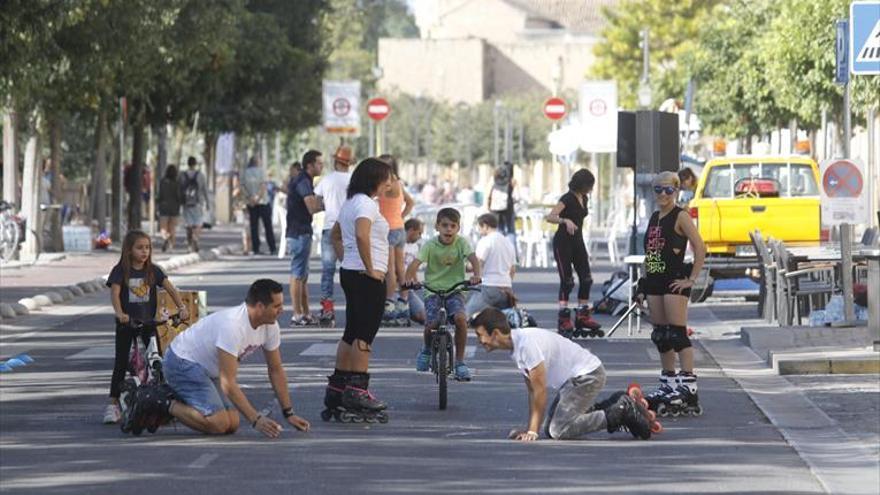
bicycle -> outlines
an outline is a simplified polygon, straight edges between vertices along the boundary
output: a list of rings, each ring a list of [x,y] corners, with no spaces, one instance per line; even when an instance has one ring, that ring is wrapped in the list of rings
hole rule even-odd
[[[138,390],[144,387],[159,387],[165,384],[162,366],[162,354],[158,344],[158,337],[155,332],[150,338],[144,352],[146,359],[142,359],[140,355],[140,347],[136,336],[134,340],[133,347],[136,352],[131,354],[129,368],[129,376],[123,382],[120,389],[119,405],[123,418],[127,418]],[[182,320],[179,315],[176,314],[168,318],[160,320],[146,320],[132,319],[126,326],[133,330],[141,330],[145,327],[152,326],[157,327],[169,322],[175,327],[180,325]],[[120,425],[123,432],[140,435],[142,431],[140,425],[129,429],[126,421],[122,421]],[[155,420],[143,426],[151,433],[155,433],[161,424]]]
[[[15,211],[13,205],[0,199],[0,260],[7,262],[13,258],[23,238],[22,234],[23,222],[19,215]]]
[[[431,331],[431,355],[429,367],[434,374],[438,384],[439,394],[439,410],[445,410],[447,406],[447,380],[453,369],[454,362],[453,335],[449,330],[450,325],[446,307],[447,299],[463,291],[480,291],[478,287],[470,285],[469,281],[465,280],[458,283],[446,290],[436,290],[424,284],[411,284],[405,288],[413,290],[424,289],[440,298],[439,326]]]

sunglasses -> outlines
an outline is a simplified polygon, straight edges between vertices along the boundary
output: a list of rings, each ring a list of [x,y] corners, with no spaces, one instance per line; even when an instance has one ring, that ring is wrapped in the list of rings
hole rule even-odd
[[[655,194],[659,194],[664,193],[667,195],[672,195],[676,192],[677,188],[674,186],[662,186],[656,185],[652,187],[655,193]]]

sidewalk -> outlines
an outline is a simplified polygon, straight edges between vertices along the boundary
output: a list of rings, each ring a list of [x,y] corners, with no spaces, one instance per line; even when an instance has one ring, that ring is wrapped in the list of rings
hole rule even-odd
[[[875,493],[880,483],[880,383],[876,374],[841,374],[783,375],[767,361],[773,354],[760,345],[756,350],[747,345],[754,334],[742,328],[767,326],[756,315],[755,304],[713,301],[690,308],[689,323],[703,339],[699,342],[727,375],[735,380],[805,461],[815,476],[829,493]],[[796,351],[798,345],[810,350],[810,358],[833,360],[841,351],[853,345],[853,331],[818,330],[810,333],[812,338],[785,339],[789,353]],[[824,347],[816,349],[816,335],[823,335]],[[784,337],[786,329],[766,329]],[[722,405],[706,404],[707,413]]]
[[[119,260],[119,243],[115,243],[111,250],[94,250],[90,252],[64,253],[48,253],[41,256],[37,264],[16,264],[0,267],[0,303],[9,310],[7,305],[17,304],[22,298],[32,298],[37,295],[55,292],[63,293],[65,289],[75,292],[71,286],[93,281],[98,278],[107,276],[112,268]],[[221,225],[202,232],[200,250],[200,254],[205,254],[222,247],[240,252],[241,239],[240,235],[241,227],[237,225]],[[187,256],[187,251],[179,245],[185,242],[185,238],[178,238],[178,248],[172,252],[160,252],[161,241],[154,241],[153,261],[159,264],[167,264],[166,269],[172,270],[177,266],[199,261],[198,255]]]

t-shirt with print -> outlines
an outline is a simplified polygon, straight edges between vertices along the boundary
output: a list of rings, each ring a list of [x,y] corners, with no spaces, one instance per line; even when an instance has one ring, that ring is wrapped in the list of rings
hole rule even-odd
[[[290,238],[302,235],[313,233],[312,226],[312,221],[313,215],[308,209],[303,198],[314,195],[313,184],[313,178],[307,172],[302,172],[296,177],[290,180],[288,185],[287,208],[287,228],[286,237]]]
[[[512,288],[512,282],[510,271],[516,260],[514,248],[510,240],[496,230],[478,240],[475,252],[477,257],[481,262],[482,284],[486,286]]]
[[[179,357],[201,365],[212,379],[220,377],[218,348],[232,355],[240,362],[258,349],[270,351],[280,348],[280,328],[278,323],[260,325],[257,329],[252,327],[248,316],[246,303],[219,311],[199,320],[191,327],[177,336],[171,343],[171,350]]]
[[[105,284],[109,287],[115,284],[121,285],[120,300],[123,311],[132,319],[144,321],[155,319],[157,304],[157,287],[161,287],[167,275],[157,266],[152,264],[153,276],[153,283],[148,285],[146,281],[146,270],[130,269],[127,287],[123,287],[123,268],[121,264],[116,264],[111,271]]]
[[[404,269],[410,265],[416,258],[420,249],[419,242],[407,242],[404,247]]]
[[[389,229],[388,223],[381,214],[377,201],[364,194],[360,193],[345,201],[342,207],[338,219],[342,235],[344,256],[341,266],[347,270],[362,271],[366,269],[361,258],[356,239],[356,221],[360,218],[367,218],[372,222],[370,234],[370,246],[372,266],[373,270],[385,273],[387,270],[389,251],[388,235]]]
[[[602,364],[600,360],[588,350],[573,342],[559,335],[554,331],[538,328],[516,328],[511,330],[511,336],[513,344],[512,359],[526,377],[528,372],[543,362],[546,369],[546,383],[550,387],[558,390],[569,379],[589,373],[597,369]]]
[[[315,195],[323,197],[324,209],[324,221],[323,230],[331,229],[338,219],[339,213],[343,204],[347,198],[347,191],[351,176],[351,172],[334,171],[321,178],[314,190]]]
[[[426,265],[425,272],[425,283],[434,290],[447,290],[456,284],[464,280],[466,275],[465,268],[465,260],[473,251],[467,240],[460,236],[456,236],[455,240],[449,245],[442,244],[437,236],[424,244],[416,257]]]

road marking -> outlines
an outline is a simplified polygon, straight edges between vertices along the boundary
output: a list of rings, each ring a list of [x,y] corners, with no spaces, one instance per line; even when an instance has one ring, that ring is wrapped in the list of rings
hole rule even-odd
[[[659,361],[660,359],[659,353],[656,349],[652,347],[648,347],[647,346],[646,351],[650,359],[654,361]]]
[[[475,354],[476,348],[476,346],[474,346],[468,345],[470,346],[466,346],[465,355],[466,358],[473,358]]]
[[[219,457],[219,454],[203,454],[191,463],[188,467],[194,469],[201,469],[206,467],[214,460]]]
[[[302,356],[335,356],[337,351],[338,343],[317,343],[311,345],[299,354]]]
[[[82,359],[97,359],[114,358],[115,354],[115,350],[114,346],[95,346],[66,357],[65,360]]]

